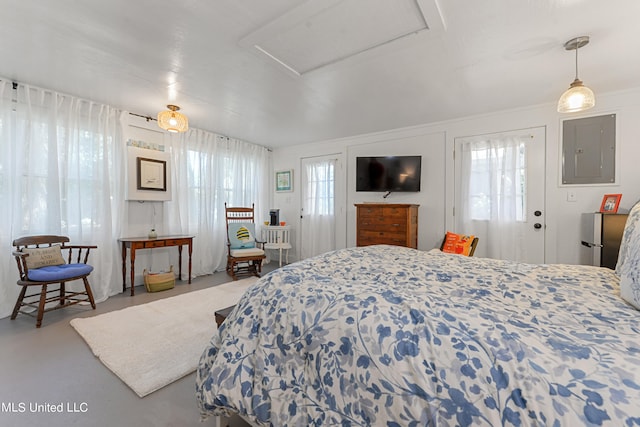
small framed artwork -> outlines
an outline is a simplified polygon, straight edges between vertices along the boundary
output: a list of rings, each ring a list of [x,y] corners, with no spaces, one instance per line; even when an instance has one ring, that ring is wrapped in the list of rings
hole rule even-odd
[[[283,171],[277,171],[275,175],[276,188],[276,192],[289,192],[293,191],[293,181],[292,183],[293,175],[293,170],[285,170]]]
[[[606,194],[603,198],[600,209],[600,213],[617,213],[619,205],[621,200],[622,194]]]
[[[167,191],[166,170],[166,161],[141,157],[137,157],[137,189],[140,190]]]

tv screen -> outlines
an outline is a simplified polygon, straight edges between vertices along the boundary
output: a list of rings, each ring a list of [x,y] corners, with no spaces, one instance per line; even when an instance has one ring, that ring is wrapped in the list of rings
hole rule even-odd
[[[416,192],[420,191],[421,168],[421,156],[388,156],[384,157],[356,157],[356,191],[383,192]]]

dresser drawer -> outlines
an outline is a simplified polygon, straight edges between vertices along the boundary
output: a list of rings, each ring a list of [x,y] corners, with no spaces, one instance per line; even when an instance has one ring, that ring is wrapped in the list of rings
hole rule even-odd
[[[382,215],[387,218],[392,218],[401,219],[406,222],[407,214],[407,209],[402,208],[390,207],[384,207],[380,210],[382,210]]]
[[[363,208],[358,208],[357,213],[358,213],[358,217],[366,218],[376,216],[382,216],[383,214],[383,209],[379,207],[361,207]]]
[[[407,219],[407,209],[391,208],[367,208],[363,209],[358,209],[358,219],[362,221],[370,220],[380,222],[405,222]]]
[[[378,221],[371,221],[367,222],[363,221],[357,225],[360,231],[370,231],[385,232],[402,233],[406,232],[407,228],[407,223],[389,223]]]
[[[360,241],[371,241],[376,243],[369,243],[372,244],[383,244],[404,245],[407,241],[405,233],[392,232],[386,231],[375,231],[361,230],[359,235]]]
[[[358,216],[358,225],[381,224],[395,225],[402,224],[406,224],[406,216],[392,216],[374,215],[369,216]]]

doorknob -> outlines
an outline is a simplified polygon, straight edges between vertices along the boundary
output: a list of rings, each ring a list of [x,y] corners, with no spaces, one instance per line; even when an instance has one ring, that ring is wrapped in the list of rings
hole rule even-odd
[[[539,223],[535,223],[534,226],[535,229],[541,229],[542,227],[543,226]]]
[[[538,217],[542,215],[542,212],[540,210],[536,210],[534,213],[534,216]]]

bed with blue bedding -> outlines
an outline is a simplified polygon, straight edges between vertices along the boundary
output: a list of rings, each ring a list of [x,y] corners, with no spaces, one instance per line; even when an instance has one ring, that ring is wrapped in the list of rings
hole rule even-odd
[[[620,296],[620,274],[606,268],[564,265],[535,265],[446,254],[436,250],[426,252],[394,246],[369,246],[335,251],[283,267],[262,278],[248,290],[206,348],[197,371],[196,394],[202,416],[238,414],[252,425],[292,426],[331,425],[356,426],[515,426],[640,425],[640,313]],[[627,266],[633,266],[632,256],[626,256]]]

